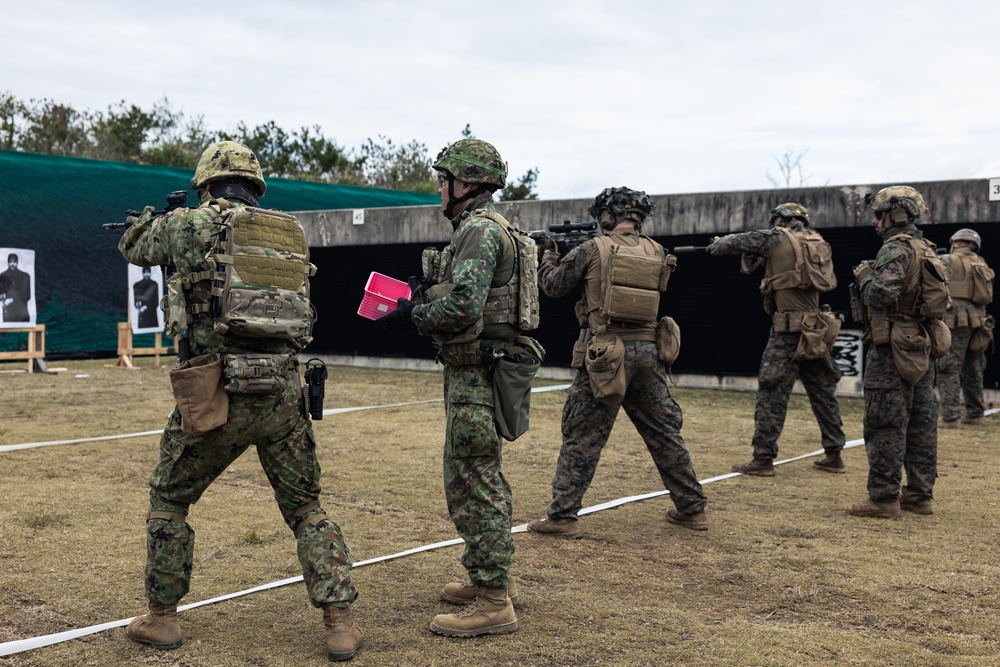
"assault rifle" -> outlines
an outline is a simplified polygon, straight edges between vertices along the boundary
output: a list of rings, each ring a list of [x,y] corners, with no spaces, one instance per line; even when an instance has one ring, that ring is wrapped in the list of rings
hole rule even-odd
[[[709,246],[679,246],[674,248],[671,252],[673,254],[687,254],[699,252],[705,252]]]
[[[529,236],[539,242],[546,240],[551,240],[555,242],[559,253],[563,255],[590,239],[601,235],[597,222],[592,221],[584,222],[572,222],[567,220],[562,223],[548,225],[548,231],[538,230],[528,232]]]
[[[167,195],[167,206],[162,210],[151,212],[155,216],[163,215],[185,205],[188,197],[188,190],[174,191]],[[106,223],[101,226],[105,229],[112,230],[127,228],[133,224],[130,220],[126,219],[126,221],[115,223]],[[126,217],[131,218],[140,216],[143,212],[132,209],[124,211]]]

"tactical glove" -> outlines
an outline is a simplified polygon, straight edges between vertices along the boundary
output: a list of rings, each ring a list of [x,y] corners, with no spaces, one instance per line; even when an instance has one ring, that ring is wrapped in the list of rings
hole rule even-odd
[[[378,319],[377,322],[381,323],[386,330],[396,333],[402,332],[416,327],[412,319],[412,311],[414,307],[413,303],[408,299],[400,297],[397,301],[398,306],[396,310]]]
[[[870,262],[866,261],[853,268],[853,273],[858,283],[860,291],[864,291],[868,284],[874,279],[875,273]]]

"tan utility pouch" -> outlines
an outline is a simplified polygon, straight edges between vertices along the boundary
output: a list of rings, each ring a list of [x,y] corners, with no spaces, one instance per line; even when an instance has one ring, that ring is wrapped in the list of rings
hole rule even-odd
[[[572,368],[584,368],[587,350],[590,338],[590,330],[585,328],[580,331],[579,339],[575,342],[572,350],[571,365]]]
[[[929,368],[931,345],[930,338],[918,320],[904,320],[892,323],[890,339],[895,365],[902,379],[910,385],[914,385],[922,378]]]
[[[624,345],[620,337],[615,334],[592,335],[586,354],[585,363],[589,375],[592,391],[596,399],[606,405],[617,405],[623,400],[626,388],[624,364]]]
[[[993,315],[988,315],[983,320],[982,326],[976,329],[970,339],[969,346],[970,350],[977,353],[985,351],[990,345],[994,339],[995,319]]]
[[[930,339],[931,349],[930,355],[934,358],[941,358],[947,354],[951,346],[952,338],[951,332],[947,325],[941,320],[937,319],[932,319],[927,321],[926,326],[927,332]]]
[[[799,342],[793,357],[797,361],[802,361],[819,359],[826,355],[829,349],[826,343],[829,326],[826,320],[817,312],[802,313]]]
[[[655,337],[658,359],[667,365],[671,365],[675,362],[679,355],[681,344],[681,332],[679,326],[672,317],[666,316],[659,320],[655,333]]]
[[[222,360],[219,354],[211,353],[195,357],[185,362],[179,367],[171,370],[169,374],[172,391],[182,420],[181,424],[183,433],[193,435],[200,435],[224,425],[228,418],[229,398],[222,386]]]
[[[832,311],[828,305],[822,305],[820,313],[820,317],[824,319],[828,326],[825,338],[825,343],[828,350],[832,349],[840,332],[842,325],[841,319]]]

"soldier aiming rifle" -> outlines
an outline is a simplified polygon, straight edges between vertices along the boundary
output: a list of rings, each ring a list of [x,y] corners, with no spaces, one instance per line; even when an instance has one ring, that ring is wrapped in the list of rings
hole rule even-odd
[[[572,222],[567,220],[562,223],[548,225],[548,231],[542,230],[529,231],[529,236],[534,239],[539,246],[543,246],[545,241],[551,241],[555,244],[560,254],[565,255],[584,242],[601,235],[597,223],[593,221],[583,222]]]

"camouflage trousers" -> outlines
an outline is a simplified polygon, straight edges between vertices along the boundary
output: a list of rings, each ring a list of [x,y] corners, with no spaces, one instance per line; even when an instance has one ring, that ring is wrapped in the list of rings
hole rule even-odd
[[[625,342],[626,391],[621,404],[612,406],[606,405],[594,399],[587,370],[581,367],[568,391],[562,417],[562,445],[552,486],[553,499],[547,511],[548,516],[554,519],[575,517],[582,507],[583,498],[593,479],[603,448],[607,442],[620,408],[624,409],[645,443],[666,489],[677,509],[685,514],[702,511],[706,505],[706,497],[696,476],[688,450],[680,433],[683,419],[681,409],[670,395],[666,368],[658,359],[654,342]]]
[[[965,416],[969,418],[983,417],[984,411],[983,379],[986,363],[985,352],[974,352],[968,349],[969,343],[975,329],[952,329],[952,343],[948,353],[938,361],[938,374],[937,381],[941,405],[941,417],[946,421],[958,420],[963,416],[961,410],[964,398]]]
[[[216,478],[252,444],[256,444],[257,454],[287,525],[294,532],[304,524],[297,537],[297,550],[310,600],[314,606],[347,606],[358,596],[350,575],[352,559],[338,525],[328,518],[318,503],[320,472],[311,422],[300,414],[298,406],[300,391],[297,372],[287,375],[278,394],[231,394],[228,423],[206,434],[195,436],[182,433],[180,415],[174,409],[160,442],[160,459],[150,477],[150,512],[172,514],[171,518],[160,518],[155,514],[147,520],[147,557],[145,591],[149,600],[168,605],[175,604],[188,592],[193,564],[194,531],[186,521],[189,509]]]
[[[445,495],[449,514],[459,534],[466,543],[461,561],[473,583],[493,588],[507,587],[508,572],[515,547],[511,533],[512,491],[502,469],[502,443],[494,422],[494,396],[489,370],[484,366],[444,365],[444,399],[446,415],[446,429],[443,460],[443,475]]]
[[[919,499],[931,498],[937,473],[937,401],[933,387],[935,370],[933,362],[927,373],[913,386],[904,382],[896,369],[890,345],[869,345],[864,376],[864,396],[865,400],[864,431],[865,444],[869,464],[868,491],[870,498],[877,500],[897,498],[902,487],[902,472],[906,472],[906,489]]]
[[[752,440],[754,458],[775,459],[778,452],[778,440],[783,429],[790,395],[796,379],[800,379],[807,394],[812,410],[820,429],[822,447],[829,452],[842,450],[846,440],[843,430],[839,404],[834,392],[842,375],[829,353],[820,359],[803,361],[794,361],[794,354],[799,343],[800,333],[776,333],[773,328],[762,358],[758,378],[758,388],[755,415],[755,430]]]

